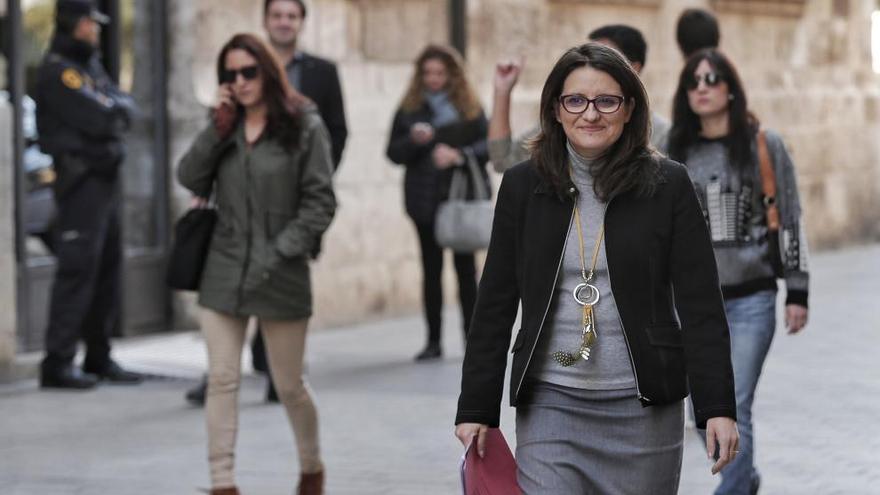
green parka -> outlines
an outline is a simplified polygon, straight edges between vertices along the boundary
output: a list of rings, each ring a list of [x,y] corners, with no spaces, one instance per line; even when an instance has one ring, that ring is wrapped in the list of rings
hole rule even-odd
[[[248,149],[245,139],[243,122],[222,142],[212,124],[202,131],[179,163],[178,178],[182,185],[200,197],[213,190],[218,210],[218,221],[214,231],[199,290],[199,304],[219,312],[242,317],[252,315],[269,320],[294,320],[308,317],[313,313],[308,259],[318,240],[331,223],[336,205],[331,181],[333,166],[329,135],[316,111],[312,108],[303,111],[299,145],[292,151],[272,137],[261,138]]]

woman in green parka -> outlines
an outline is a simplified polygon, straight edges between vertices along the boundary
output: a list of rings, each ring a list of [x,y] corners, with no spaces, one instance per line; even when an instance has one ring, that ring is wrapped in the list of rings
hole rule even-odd
[[[213,113],[213,122],[201,132],[178,166],[178,181],[193,193],[198,206],[213,192],[219,214],[199,288],[200,324],[207,344],[209,365],[206,409],[212,494],[238,494],[234,481],[234,451],[237,428],[237,392],[240,380],[240,358],[249,317],[258,316],[266,344],[273,379],[294,430],[301,467],[298,495],[323,494],[323,469],[318,442],[317,413],[302,372],[305,337],[312,306],[308,258],[332,220],[336,206],[331,179],[333,166],[329,136],[313,104],[290,87],[280,66],[265,44],[251,34],[238,34],[225,44],[218,58],[218,104]]]

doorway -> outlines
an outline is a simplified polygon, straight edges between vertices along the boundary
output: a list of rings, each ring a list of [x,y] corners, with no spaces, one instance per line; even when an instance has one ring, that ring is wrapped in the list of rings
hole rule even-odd
[[[166,330],[170,321],[170,294],[163,281],[168,245],[168,219],[166,101],[166,0],[103,0],[95,3],[112,19],[102,33],[103,64],[123,90],[133,95],[139,106],[139,111],[126,138],[128,152],[120,174],[124,200],[122,210],[124,265],[123,272],[123,315],[118,325],[117,336]],[[56,262],[46,242],[54,209],[51,191],[53,176],[51,158],[41,152],[36,142],[35,105],[32,98],[36,72],[54,30],[54,0],[3,0],[7,5],[0,14],[6,75],[0,88],[14,109],[14,155],[18,316],[17,344],[20,352],[41,350],[48,319],[48,308]]]

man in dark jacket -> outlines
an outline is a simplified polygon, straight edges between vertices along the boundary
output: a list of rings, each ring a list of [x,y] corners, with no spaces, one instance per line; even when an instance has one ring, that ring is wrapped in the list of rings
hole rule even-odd
[[[111,359],[109,336],[119,322],[121,248],[120,243],[118,169],[124,158],[123,132],[127,129],[135,107],[132,99],[120,91],[101,66],[97,52],[101,24],[108,22],[108,18],[94,8],[90,0],[59,0],[57,4],[55,36],[39,70],[36,93],[37,121],[41,149],[52,156],[56,170],[55,193],[58,209],[54,235],[58,267],[51,296],[49,324],[46,334],[46,356],[41,365],[41,386],[46,388],[88,389],[100,379],[121,383],[139,383],[141,376],[124,370]],[[72,365],[80,337],[86,342],[87,351],[82,372]]]
[[[339,166],[348,133],[346,123],[342,93],[336,66],[331,61],[300,51],[298,44],[298,39],[303,27],[307,12],[305,4],[302,0],[265,0],[264,9],[264,26],[271,44],[286,70],[289,81],[294,88],[309,98],[315,103],[331,137],[333,161],[335,168]]]

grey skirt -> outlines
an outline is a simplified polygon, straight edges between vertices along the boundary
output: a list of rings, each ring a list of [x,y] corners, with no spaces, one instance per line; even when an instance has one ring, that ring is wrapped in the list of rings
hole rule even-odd
[[[595,494],[672,495],[677,493],[680,477],[683,443],[683,403],[679,402],[668,405],[643,408],[637,399],[635,389],[613,390],[584,390],[541,382],[531,382],[517,408],[516,423],[518,481],[525,495],[590,495]]]

